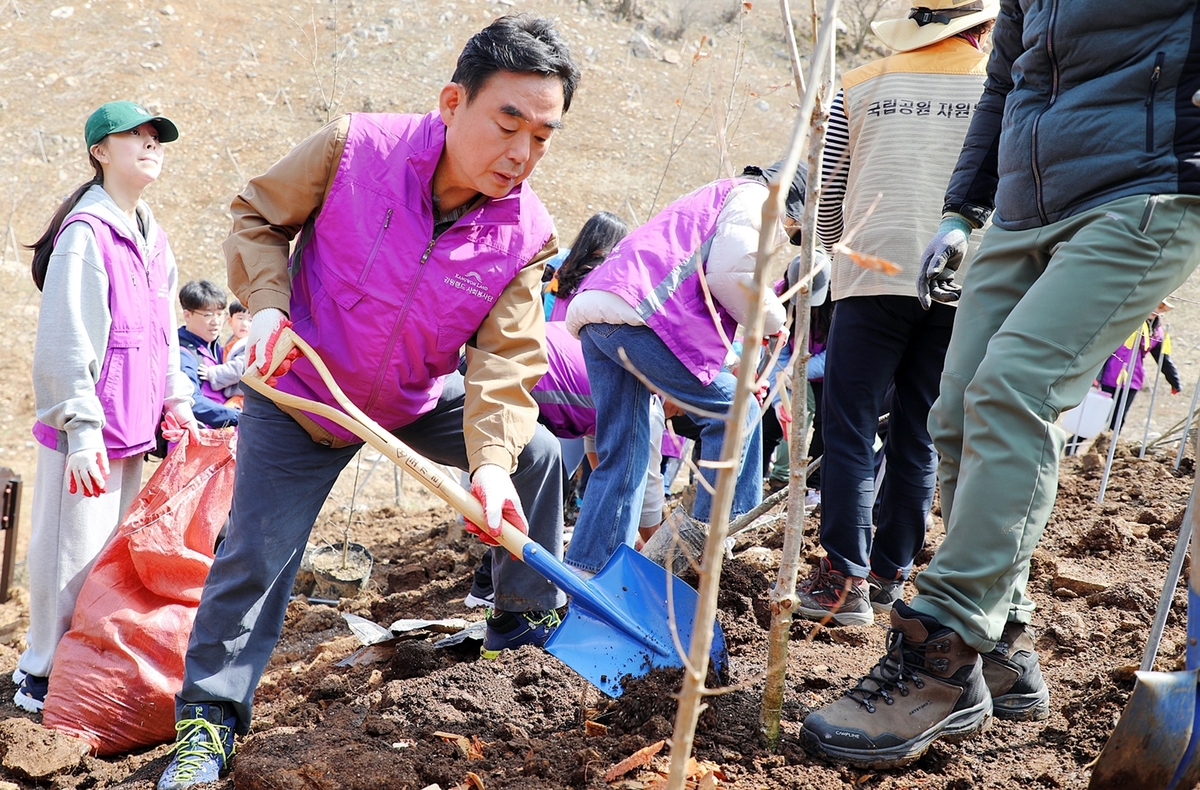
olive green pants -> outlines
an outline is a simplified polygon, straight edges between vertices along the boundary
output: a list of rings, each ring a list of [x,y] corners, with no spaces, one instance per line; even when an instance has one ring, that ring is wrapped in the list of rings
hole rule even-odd
[[[1121,198],[1050,225],[1025,231],[988,230],[966,276],[936,402],[929,416],[929,429],[940,457],[938,475],[946,536],[926,570],[917,575],[914,608],[951,627],[980,652],[993,650],[1007,620],[1029,623],[1034,604],[1025,594],[1030,559],[1052,511],[1066,432],[1053,424],[1061,411],[1079,404],[1109,354],[1136,330],[1158,303],[1186,280],[1200,260],[1200,196],[1159,195]]]

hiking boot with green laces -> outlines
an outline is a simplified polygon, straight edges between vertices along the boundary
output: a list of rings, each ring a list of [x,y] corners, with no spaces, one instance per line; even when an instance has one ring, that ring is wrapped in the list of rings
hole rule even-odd
[[[221,703],[196,703],[183,706],[176,724],[177,736],[173,757],[157,784],[157,790],[178,790],[217,780],[227,772],[234,750],[234,729],[237,717],[227,717]]]
[[[561,623],[561,617],[555,609],[544,611],[514,612],[494,611],[488,615],[486,634],[480,653],[481,657],[487,659],[497,659],[503,650],[514,649],[530,643],[541,648],[553,632]]]
[[[808,715],[803,724],[799,739],[809,753],[860,768],[899,768],[919,758],[936,738],[953,743],[986,728],[992,717],[992,700],[985,681],[981,656],[953,630],[897,601],[893,607],[887,639],[887,651],[874,668],[840,699]]]
[[[1026,625],[1009,621],[1005,626],[1001,639],[994,650],[982,656],[984,677],[993,699],[994,715],[999,719],[1023,721],[1037,721],[1046,719],[1050,714],[1049,693],[1042,676],[1033,638]]]

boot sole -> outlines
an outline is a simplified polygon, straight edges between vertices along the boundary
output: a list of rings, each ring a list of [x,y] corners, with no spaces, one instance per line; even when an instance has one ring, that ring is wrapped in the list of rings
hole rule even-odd
[[[42,713],[44,706],[44,701],[28,695],[23,692],[23,690],[19,690],[14,694],[13,702],[17,707],[30,713]]]
[[[796,613],[805,619],[818,622],[828,620],[830,624],[838,626],[874,625],[875,620],[873,611],[861,612],[835,612],[822,608],[807,608],[803,606],[797,606]]]
[[[876,616],[879,616],[885,618],[889,618],[893,608],[894,601],[885,604],[872,601],[871,606]]]
[[[1042,721],[1050,716],[1050,709],[1048,688],[1043,687],[1039,692],[1005,695],[993,699],[994,716],[998,719],[1013,721]]]
[[[904,767],[920,758],[934,741],[939,739],[947,743],[956,743],[985,730],[990,726],[992,718],[992,704],[989,698],[975,706],[953,714],[938,725],[903,743],[892,747],[868,750],[850,749],[823,743],[816,734],[807,729],[802,729],[800,735],[801,744],[808,753],[837,763],[859,768],[887,769]]]

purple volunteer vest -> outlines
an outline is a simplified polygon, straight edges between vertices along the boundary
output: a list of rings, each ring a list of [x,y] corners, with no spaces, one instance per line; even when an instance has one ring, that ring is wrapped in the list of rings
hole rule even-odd
[[[143,453],[155,447],[155,431],[162,414],[169,349],[169,334],[172,328],[166,257],[168,246],[165,232],[158,227],[156,237],[150,240],[149,259],[144,259],[137,243],[99,216],[82,211],[68,217],[59,232],[73,222],[84,222],[91,228],[99,247],[109,281],[108,304],[112,322],[96,391],[106,416],[102,435],[109,458],[123,458]],[[33,435],[44,446],[64,452],[67,448],[66,434],[38,421],[34,424]]]
[[[1112,353],[1104,365],[1099,378],[1102,385],[1116,389],[1124,387],[1127,376],[1131,376],[1130,389],[1139,391],[1144,383],[1145,374],[1144,365],[1144,355],[1154,346],[1162,342],[1166,332],[1160,326],[1147,336],[1148,330],[1147,324],[1143,324],[1140,335],[1132,335]],[[1135,337],[1139,338],[1139,347],[1135,353],[1134,346]]]
[[[210,367],[224,363],[223,354],[219,347],[216,356],[207,344],[198,343],[195,347],[187,346],[180,342],[180,353],[192,353],[197,357],[198,365]],[[200,379],[200,393],[216,403],[224,404],[228,399],[223,390],[214,388],[206,379]]]
[[[347,396],[385,429],[393,430],[408,424],[434,407],[441,393],[443,377],[457,369],[460,349],[476,332],[506,286],[545,245],[554,231],[550,215],[526,183],[501,198],[486,200],[434,240],[431,182],[445,142],[445,126],[435,112],[424,116],[395,114],[352,114],[344,150],[326,200],[298,257],[294,257],[290,310],[294,330],[315,348]],[[301,357],[277,385],[283,391],[333,405],[335,401],[311,364]],[[358,438],[329,420],[307,415],[332,435],[347,442]]]
[[[685,366],[705,385],[711,383],[723,366],[727,351],[726,339],[732,342],[737,324],[721,304],[714,303],[721,323],[718,328],[705,302],[699,271],[707,265],[707,256],[720,212],[731,189],[743,181],[735,179],[723,179],[706,185],[670,204],[648,222],[630,233],[616,245],[605,261],[585,277],[578,291],[599,290],[613,293],[625,300]]]
[[[594,434],[596,429],[596,413],[580,341],[567,330],[564,323],[551,321],[546,324],[548,371],[530,391],[538,405],[541,419],[557,438],[571,439]]]

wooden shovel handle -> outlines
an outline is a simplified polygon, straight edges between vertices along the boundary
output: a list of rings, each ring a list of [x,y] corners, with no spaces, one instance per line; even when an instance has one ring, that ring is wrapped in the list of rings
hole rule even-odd
[[[413,475],[433,493],[474,523],[485,524],[486,520],[482,504],[448,475],[399,440],[363,412],[346,396],[314,349],[290,328],[284,328],[274,346],[272,359],[265,374],[258,373],[257,366],[249,366],[242,380],[251,388],[280,405],[300,410],[326,418],[350,431]],[[315,368],[342,410],[337,409],[327,404],[286,393],[266,384],[266,380],[294,347],[299,350]],[[522,558],[524,547],[532,541],[520,530],[504,520],[498,541],[512,554]]]

